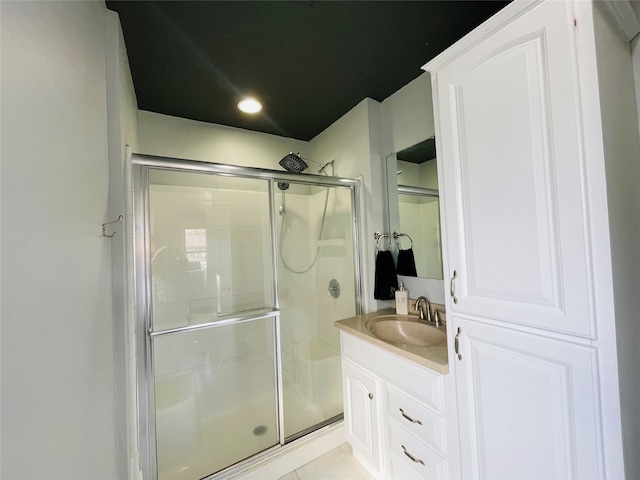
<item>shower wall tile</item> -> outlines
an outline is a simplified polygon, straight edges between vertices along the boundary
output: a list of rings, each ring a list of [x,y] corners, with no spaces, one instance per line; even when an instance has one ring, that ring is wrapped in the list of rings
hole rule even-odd
[[[226,215],[205,214],[205,226],[208,228],[223,228],[231,226],[231,216]]]
[[[196,199],[188,201],[186,199],[183,203],[183,212],[186,214],[200,213],[199,210],[200,208],[199,203],[197,199],[197,194],[193,194],[191,195],[196,197],[194,198]]]
[[[154,208],[158,211],[166,211],[167,205],[167,194],[165,186],[155,185],[150,185],[149,189],[149,193],[150,197],[153,201]]]
[[[184,215],[181,213],[175,213],[170,211],[167,215],[167,226],[174,229],[178,230],[184,228]]]
[[[226,203],[235,203],[239,202],[241,198],[244,198],[246,192],[238,192],[232,189],[227,189],[229,190],[224,190],[220,192],[219,200]]]
[[[161,268],[158,264],[160,262],[168,262],[168,250],[167,246],[169,242],[169,230],[166,228],[157,228],[155,232],[151,236],[152,262],[153,269]]]
[[[167,211],[171,213],[183,213],[183,198],[182,189],[179,187],[167,187]]]
[[[259,227],[263,224],[263,218],[265,217],[255,215],[251,212],[247,212],[240,215],[231,215],[231,226],[236,228]],[[256,237],[260,235],[260,229],[256,228],[257,232],[247,232]]]
[[[214,212],[214,204],[212,200],[211,201],[207,200],[203,200],[201,199],[198,205],[199,213],[206,214],[213,214]]]
[[[198,193],[198,198],[201,203],[211,202],[212,203],[214,199],[214,190],[205,188],[199,188],[197,189]]]
[[[196,271],[187,272],[187,284],[189,295],[189,300],[196,298],[201,298],[205,295],[205,290],[204,271],[200,270]]]
[[[251,215],[255,213],[255,204],[239,203],[230,203],[229,206],[229,214],[233,216],[242,216]]]
[[[246,196],[245,202],[249,203],[258,204],[264,203],[267,200],[268,196],[266,192],[249,192]]]
[[[184,228],[191,229],[200,229],[205,227],[204,218],[198,213],[185,213],[183,218],[184,218],[183,222]]]
[[[266,192],[250,191],[242,192],[244,191],[236,191],[234,195],[234,203],[240,205],[264,205],[265,202],[268,203],[269,198],[266,194]]]
[[[229,203],[233,202],[233,191],[220,189],[221,190],[215,190],[214,193],[214,202],[217,203]]]
[[[216,215],[230,215],[230,209],[232,204],[227,202],[224,202],[214,201],[213,206],[213,214]]]
[[[199,189],[194,187],[183,187],[183,202],[188,203],[197,203],[199,200]]]
[[[168,226],[167,214],[166,210],[160,211],[154,210],[151,215],[150,220],[150,225],[152,232],[158,227],[164,227]]]
[[[256,297],[255,295],[247,294],[239,294],[231,296],[232,304],[232,309],[237,311],[250,310],[259,308],[263,306],[262,298]]]
[[[256,233],[251,230],[253,229],[246,227],[235,227],[233,224],[237,222],[236,218],[232,218],[232,225],[230,232],[231,234],[231,239],[233,243],[232,245],[236,245],[236,242],[242,242],[246,240],[250,240],[256,237]]]
[[[264,298],[261,293],[265,290],[265,285],[262,276],[257,276],[251,272],[242,272],[238,275],[234,274],[232,281],[232,285],[233,291],[245,295],[251,295],[256,297],[256,303],[260,304],[256,308],[264,306]]]
[[[177,285],[173,288],[175,301],[184,301],[186,312],[195,307],[194,300],[204,299],[195,312],[207,311],[203,306],[209,298],[209,313],[217,311],[219,306],[224,314],[240,309],[259,308],[271,304],[271,235],[267,193],[185,187],[150,185],[153,242],[157,261],[165,264],[155,266],[161,275],[169,275],[172,281],[178,281],[184,284],[184,288]],[[178,260],[185,254],[185,229],[204,229],[206,237],[206,271],[185,273],[186,263]],[[165,318],[162,320],[171,323],[174,319]],[[180,281],[181,275],[186,278]]]
[[[231,228],[223,227],[219,227],[208,231],[207,240],[211,240],[213,242],[223,242],[228,245],[231,240],[231,232],[232,232]],[[224,245],[218,245],[218,247],[224,247]]]

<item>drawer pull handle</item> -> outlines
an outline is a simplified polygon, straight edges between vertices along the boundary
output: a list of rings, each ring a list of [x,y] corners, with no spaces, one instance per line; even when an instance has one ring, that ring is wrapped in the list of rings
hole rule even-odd
[[[420,420],[416,420],[407,415],[401,407],[399,410],[402,416],[406,419],[412,423],[416,423],[420,425],[423,425],[421,421]]]
[[[373,399],[374,397],[372,393],[369,393],[368,395],[369,399]]]
[[[405,455],[415,463],[418,463],[424,466],[425,464],[423,461],[423,460],[415,458],[411,453],[407,451],[406,447],[403,445],[401,445]]]

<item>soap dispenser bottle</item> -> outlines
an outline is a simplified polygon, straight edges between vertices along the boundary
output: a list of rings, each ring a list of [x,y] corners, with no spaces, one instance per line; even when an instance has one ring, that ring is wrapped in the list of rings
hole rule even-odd
[[[409,304],[408,295],[408,291],[404,287],[403,283],[401,281],[400,287],[395,293],[396,310],[396,314],[403,315],[408,315],[408,302]]]

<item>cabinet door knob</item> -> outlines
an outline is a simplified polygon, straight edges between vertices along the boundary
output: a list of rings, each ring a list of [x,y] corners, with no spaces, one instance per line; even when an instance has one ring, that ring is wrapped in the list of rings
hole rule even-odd
[[[452,298],[454,304],[457,304],[458,300],[455,294],[455,281],[457,277],[457,270],[453,270],[453,275],[450,282],[450,295]]]
[[[373,399],[374,397],[372,393],[369,393],[368,395],[369,399]]]
[[[423,460],[417,458],[409,452],[408,452],[407,448],[403,445],[401,445],[402,448],[405,455],[415,463],[418,463],[424,466],[425,464]]]
[[[454,342],[454,346],[455,352],[459,360],[462,360],[462,356],[459,350],[459,339],[462,332],[460,327],[458,327],[457,334],[456,334]]]

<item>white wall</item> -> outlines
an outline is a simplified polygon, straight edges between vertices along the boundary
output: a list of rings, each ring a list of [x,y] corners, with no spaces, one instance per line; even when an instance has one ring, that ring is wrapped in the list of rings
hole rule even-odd
[[[384,161],[390,164],[385,166],[385,172],[397,172],[395,153],[429,138],[435,134],[430,74],[424,73],[390,96],[382,102],[383,122],[382,130]],[[431,301],[444,304],[444,282],[440,280],[402,276],[401,278],[408,290],[411,298],[416,298],[421,295],[426,295]],[[390,224],[385,218],[385,229],[392,232],[399,224],[399,212],[397,204],[397,196],[394,192],[395,188],[386,190],[387,176],[380,188],[389,198]],[[410,168],[404,163],[402,170],[410,170],[419,172],[415,176],[420,177],[420,168]],[[411,185],[417,183],[408,181],[404,173],[405,180],[401,183]],[[421,246],[417,245],[414,250],[418,250]]]
[[[109,183],[108,220],[112,221],[123,215],[127,220],[110,225],[109,230],[118,234],[110,240],[112,260],[113,328],[114,358],[116,374],[115,403],[117,449],[119,478],[136,478],[139,469],[137,454],[137,423],[134,340],[135,336],[135,323],[132,302],[128,304],[128,298],[133,298],[129,290],[133,281],[133,273],[127,278],[127,268],[133,269],[132,263],[126,254],[127,238],[133,230],[126,225],[131,223],[131,216],[127,214],[125,203],[127,196],[126,180],[128,169],[126,158],[126,145],[137,148],[137,103],[122,30],[117,13],[108,10],[106,21],[107,111],[109,166]]]
[[[386,133],[385,142],[385,155],[397,152],[429,138],[435,134],[433,107],[433,101],[431,91],[431,81],[429,73],[424,73],[387,98],[382,102],[383,114],[383,127]]]
[[[633,71],[635,87],[636,109],[638,117],[639,124],[640,126],[640,35],[637,35],[631,42],[631,47],[633,66]]]
[[[309,157],[309,144],[303,141],[236,128],[196,121],[139,110],[138,125],[138,143],[137,153],[167,157],[262,168],[283,169],[277,163],[289,152],[299,152],[305,158]]]
[[[314,158],[323,163],[335,160],[335,176],[362,179],[361,227],[360,232],[361,247],[360,258],[362,267],[363,283],[362,302],[364,311],[375,311],[382,303],[373,299],[375,252],[374,231],[383,229],[383,213],[384,200],[379,193],[383,178],[380,135],[381,127],[381,111],[380,104],[372,99],[366,98],[321,133],[311,140],[310,144]]]
[[[102,2],[2,2],[1,29],[2,55],[1,61],[2,249],[2,392],[2,443],[1,476],[8,479],[33,478],[64,479],[117,478],[114,388],[115,384],[111,286],[111,240],[101,237],[101,224],[107,220],[108,179],[105,46],[106,10]]]
[[[617,349],[624,449],[625,473],[627,478],[638,478],[640,474],[640,458],[637,453],[640,442],[640,378],[638,374],[638,343],[640,339],[640,299],[637,294],[640,290],[640,257],[629,254],[637,250],[640,232],[640,143],[636,121],[638,114],[636,107],[638,74],[636,57],[633,67],[628,38],[622,35],[615,24],[605,15],[595,15],[595,30],[599,76],[600,111],[603,119],[602,124],[606,177],[609,188],[607,194],[609,231],[615,302],[615,340],[608,335],[610,331],[605,330],[598,335],[597,345]],[[603,388],[616,389],[615,376],[607,373],[616,366],[606,364],[606,357],[601,362]],[[602,401],[608,412],[619,406],[608,407],[609,398],[605,397]],[[611,427],[605,424],[605,436]]]

